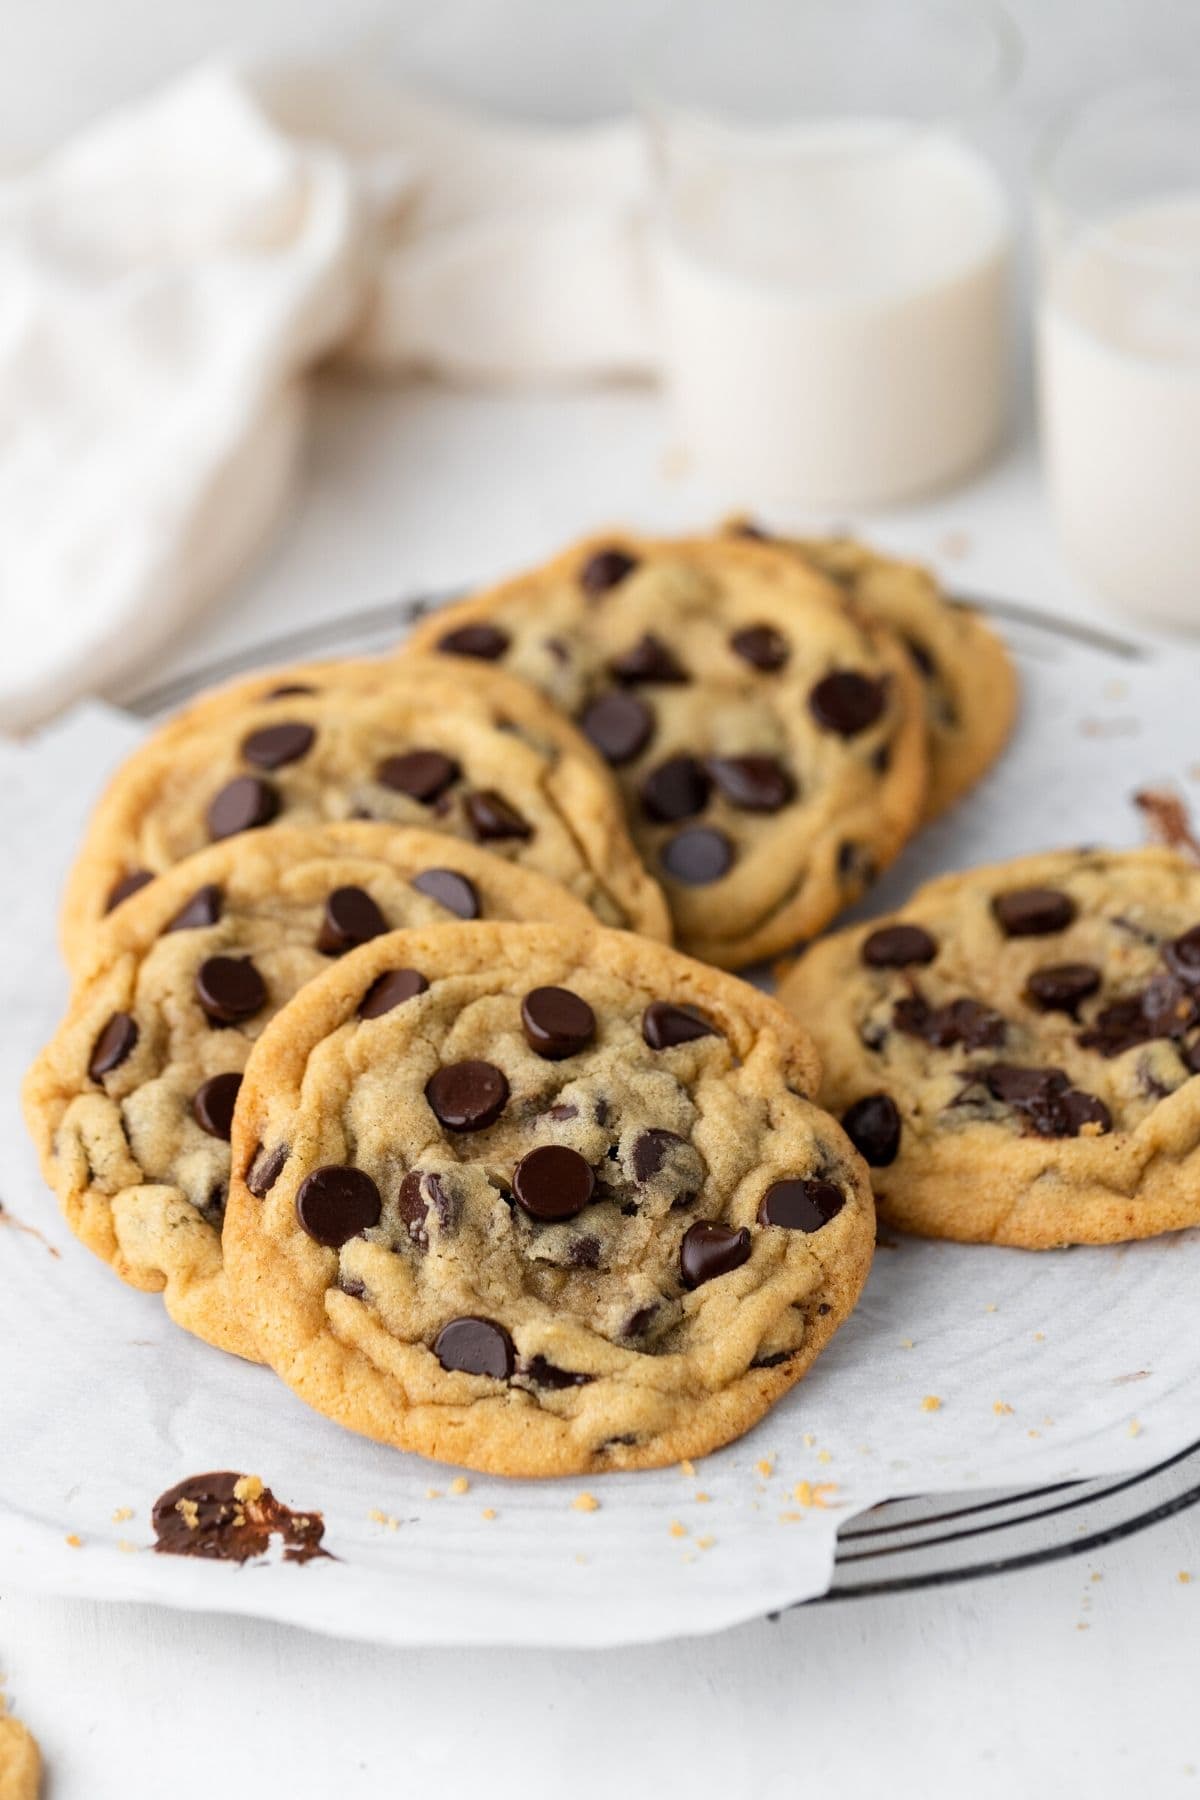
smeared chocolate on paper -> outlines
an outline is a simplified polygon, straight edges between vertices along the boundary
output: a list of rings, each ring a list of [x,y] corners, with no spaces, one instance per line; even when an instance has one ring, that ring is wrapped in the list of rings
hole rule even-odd
[[[1152,837],[1163,845],[1200,863],[1200,839],[1195,830],[1187,803],[1180,795],[1167,790],[1145,789],[1133,794],[1133,801],[1147,821]]]
[[[285,1561],[301,1563],[331,1555],[321,1544],[325,1526],[320,1512],[297,1513],[278,1500],[259,1478],[226,1471],[189,1476],[165,1491],[153,1504],[151,1518],[157,1541],[153,1547],[159,1553],[244,1563],[267,1552],[272,1536],[282,1539]]]

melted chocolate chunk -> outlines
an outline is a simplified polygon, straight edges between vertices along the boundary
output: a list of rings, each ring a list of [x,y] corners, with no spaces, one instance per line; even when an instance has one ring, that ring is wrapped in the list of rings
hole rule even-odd
[[[464,803],[465,812],[474,835],[480,841],[519,839],[528,840],[534,836],[533,826],[496,790],[488,789],[468,794]]]
[[[253,732],[244,739],[241,748],[244,759],[259,768],[274,770],[303,758],[316,740],[313,726],[299,722],[286,722],[272,725]]]
[[[923,644],[914,638],[906,636],[904,642],[911,658],[920,673],[928,679],[936,674],[936,662],[930,650]]]
[[[195,991],[200,1004],[210,1021],[222,1025],[234,1024],[254,1016],[267,1004],[268,992],[263,978],[249,957],[216,956],[205,960],[196,972]]]
[[[733,757],[711,757],[708,762],[708,769],[722,797],[732,806],[740,810],[767,814],[777,812],[794,797],[795,787],[791,777],[776,757],[765,755],[748,755]]]
[[[852,1105],[844,1114],[841,1121],[846,1134],[869,1166],[877,1168],[890,1166],[895,1160],[900,1148],[902,1126],[901,1117],[894,1101],[884,1092],[863,1097]]]
[[[729,644],[734,653],[757,670],[764,673],[775,672],[785,666],[790,656],[790,647],[786,638],[771,625],[761,624],[740,629],[731,634]]]
[[[217,884],[204,884],[196,892],[162,929],[164,934],[182,930],[206,928],[220,921],[223,905],[222,889]]]
[[[537,1353],[520,1366],[520,1373],[537,1386],[550,1390],[561,1390],[590,1383],[595,1379],[591,1374],[564,1370]]]
[[[650,1128],[641,1133],[634,1144],[631,1159],[635,1181],[640,1184],[646,1183],[659,1173],[667,1157],[675,1146],[686,1144],[686,1140],[676,1133],[664,1128]]]
[[[1100,970],[1093,965],[1080,962],[1047,965],[1032,972],[1026,984],[1025,998],[1041,1011],[1063,1012],[1075,1018],[1081,1003],[1099,991],[1102,979]]]
[[[434,868],[412,877],[411,885],[425,896],[434,900],[459,919],[470,921],[480,917],[481,907],[477,890],[468,878],[454,870]]]
[[[852,737],[870,728],[882,717],[887,702],[883,684],[854,671],[837,671],[826,676],[814,686],[809,697],[810,710],[818,725],[843,737]]]
[[[993,913],[1002,931],[1008,938],[1047,935],[1065,930],[1076,918],[1077,908],[1070,896],[1053,889],[1030,888],[1014,890],[996,896],[992,903]]]
[[[242,1075],[237,1073],[223,1073],[208,1079],[196,1090],[191,1103],[192,1114],[197,1123],[208,1135],[226,1142],[230,1142],[236,1100],[242,1083]]]
[[[531,1218],[546,1222],[563,1221],[577,1216],[592,1200],[595,1187],[595,1179],[591,1168],[583,1156],[565,1145],[543,1145],[529,1152],[517,1163],[513,1176],[513,1193],[518,1203]]]
[[[861,948],[862,961],[869,967],[884,968],[896,968],[914,965],[927,965],[935,961],[939,946],[929,932],[917,925],[897,924],[878,928],[871,932],[864,941]]]
[[[210,804],[205,818],[209,834],[214,841],[219,841],[243,831],[264,826],[273,821],[280,811],[281,801],[278,791],[268,782],[253,776],[242,776],[236,778],[219,791]]]
[[[379,1222],[382,1208],[379,1191],[373,1179],[363,1170],[347,1165],[325,1165],[306,1177],[297,1193],[295,1209],[300,1225],[309,1237],[322,1246],[336,1249]]]
[[[397,1211],[412,1241],[424,1248],[428,1247],[428,1219],[430,1211],[434,1213],[443,1234],[451,1233],[458,1225],[461,1209],[439,1174],[413,1170],[405,1175],[398,1190]]]
[[[618,547],[613,546],[595,551],[582,566],[579,578],[582,589],[590,598],[596,599],[623,581],[638,565],[637,559]]]
[[[709,1221],[701,1221],[691,1226],[684,1236],[680,1251],[680,1266],[681,1278],[685,1286],[692,1289],[734,1270],[748,1261],[751,1254],[751,1235],[747,1228],[737,1229]]]
[[[138,1041],[139,1033],[137,1024],[127,1012],[115,1012],[108,1020],[95,1040],[88,1063],[88,1074],[93,1081],[99,1083],[103,1076],[119,1067],[133,1051]]]
[[[835,1185],[822,1179],[807,1178],[778,1181],[768,1188],[762,1199],[758,1214],[759,1223],[764,1226],[775,1226],[811,1234],[819,1230],[839,1213],[845,1205],[845,1197]]]
[[[1162,955],[1169,970],[1188,985],[1200,986],[1200,926],[1196,926],[1163,946]]]
[[[1076,1137],[1085,1125],[1096,1124],[1102,1132],[1110,1131],[1112,1121],[1107,1107],[1098,1097],[1073,1088],[1065,1072],[1058,1068],[1032,1068],[999,1064],[974,1072],[973,1078],[982,1081],[994,1098],[1018,1112],[1037,1135],[1055,1138]]]
[[[425,1096],[434,1114],[446,1129],[457,1132],[469,1132],[486,1128],[498,1119],[508,1101],[509,1085],[503,1073],[491,1063],[480,1060],[468,1060],[440,1068],[425,1086]]]
[[[359,1019],[368,1020],[379,1018],[400,1005],[428,990],[429,983],[421,973],[414,969],[400,969],[383,972],[370,986],[359,1005],[357,1011]]]
[[[733,845],[725,833],[713,827],[695,826],[685,829],[666,841],[660,850],[660,860],[667,873],[675,879],[691,886],[708,885],[725,875],[736,859]]]
[[[531,1048],[545,1060],[559,1061],[580,1053],[594,1038],[596,1027],[595,1015],[589,1004],[571,991],[560,987],[546,986],[532,990],[524,996],[521,1005],[521,1018],[525,1037]]]
[[[636,644],[609,663],[610,673],[623,685],[654,684],[682,684],[691,679],[668,645],[653,634],[647,633]]]
[[[433,1351],[444,1370],[506,1380],[513,1374],[516,1361],[514,1345],[508,1332],[496,1322],[473,1316],[464,1316],[451,1321],[441,1328],[433,1344]]]
[[[388,931],[387,922],[372,896],[360,887],[346,886],[334,890],[327,899],[317,942],[318,949],[325,955],[340,955]]]
[[[284,1546],[284,1560],[301,1563],[330,1555],[321,1545],[325,1526],[318,1512],[297,1513],[278,1501],[270,1489],[233,1471],[190,1476],[164,1492],[152,1505],[151,1520],[156,1538],[154,1549],[158,1553],[242,1563],[267,1553],[272,1536],[280,1537]],[[244,1498],[238,1499],[237,1490],[244,1483]]]
[[[933,1008],[919,995],[897,1001],[893,1011],[893,1025],[902,1033],[919,1038],[935,1048],[963,1047],[970,1049],[999,1046],[1006,1040],[1007,1024],[1000,1014],[969,997],[963,997]]]
[[[640,786],[641,805],[645,815],[656,822],[676,822],[698,815],[707,804],[713,784],[703,764],[691,755],[680,755],[667,760],[648,772]]]
[[[301,683],[286,683],[277,686],[264,695],[264,699],[271,700],[294,696],[308,696],[316,694],[319,690],[314,686]]]
[[[401,792],[423,805],[431,805],[461,776],[461,767],[455,760],[439,751],[431,749],[420,749],[390,757],[380,764],[376,772],[379,781],[394,791]]]
[[[260,1143],[245,1177],[245,1186],[255,1198],[263,1198],[273,1187],[288,1160],[290,1149],[288,1145],[281,1143],[268,1152]]]
[[[619,692],[601,694],[586,706],[578,721],[585,736],[610,765],[621,766],[636,758],[647,746],[654,732],[654,717],[648,706],[635,695]]]
[[[644,1041],[651,1049],[662,1050],[708,1036],[720,1035],[714,1025],[695,1008],[658,1001],[649,1004],[643,1013],[642,1028]]]
[[[122,877],[114,884],[107,895],[104,910],[106,914],[112,912],[135,893],[139,891],[155,879],[153,872],[145,869],[135,869]]]
[[[510,639],[507,633],[498,627],[484,623],[475,623],[459,627],[443,635],[438,642],[438,648],[445,653],[491,661],[499,660],[509,648]]]

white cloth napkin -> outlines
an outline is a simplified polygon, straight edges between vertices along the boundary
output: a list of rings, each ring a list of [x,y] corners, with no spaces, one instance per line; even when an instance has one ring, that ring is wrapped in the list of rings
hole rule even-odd
[[[455,378],[519,381],[644,371],[650,362],[638,247],[642,152],[631,124],[557,133],[480,120],[334,70],[251,70],[209,66],[95,127],[36,166],[0,182],[0,731],[24,729],[150,659],[159,646],[219,590],[265,538],[287,495],[303,420],[303,373],[337,348],[371,371],[424,369]]]

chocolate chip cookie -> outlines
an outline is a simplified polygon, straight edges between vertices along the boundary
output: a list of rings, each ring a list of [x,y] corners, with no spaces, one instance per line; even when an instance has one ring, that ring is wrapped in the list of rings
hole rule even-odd
[[[91,960],[76,987],[66,1020],[25,1081],[25,1111],[46,1174],[76,1235],[124,1279],[143,1290],[160,1291],[175,1320],[208,1341],[253,1358],[253,1344],[229,1302],[221,1255],[221,1228],[229,1177],[229,1145],[234,1109],[249,1051],[274,1014],[309,980],[350,949],[399,926],[481,919],[555,919],[583,929],[592,922],[587,908],[557,884],[464,842],[429,831],[363,822],[249,833],[200,852],[128,899],[95,934]],[[380,1008],[406,990],[403,976],[385,978],[372,1004]]]
[[[873,1209],[865,1168],[837,1125],[807,1098],[819,1075],[809,1038],[775,1002],[746,985],[630,934],[502,924],[403,932],[370,942],[306,988],[262,1036],[249,1063],[235,1125],[226,1253],[234,1296],[265,1357],[305,1401],[349,1427],[396,1446],[483,1470],[533,1476],[649,1467],[710,1450],[742,1433],[803,1373],[854,1305],[872,1257]]]
[[[1200,870],[1165,851],[1051,853],[941,878],[926,886],[894,917],[833,936],[807,951],[779,995],[815,1035],[824,1066],[821,1094],[870,1165],[880,1212],[894,1224],[925,1235],[1034,1248],[1136,1239],[1200,1222]]]
[[[575,547],[550,563],[424,621],[413,641],[417,649],[506,667],[541,689],[574,719],[617,774],[632,834],[648,868],[664,885],[680,945],[706,961],[733,968],[773,954],[820,928],[893,859],[920,816],[926,779],[922,695],[910,661],[891,637],[858,620],[839,591],[781,549],[728,539],[657,542],[610,534]]]
[[[975,609],[947,597],[930,570],[921,565],[885,556],[849,537],[798,539],[773,535],[741,517],[728,522],[724,529],[735,537],[776,544],[797,556],[799,560],[840,585],[866,617],[882,622],[903,642],[924,685],[929,743],[929,784],[924,815],[930,820],[945,811],[981,778],[1003,749],[1014,723],[1018,695],[1016,671],[1003,643]]]
[[[277,826],[355,819],[416,825],[464,838],[566,886],[606,923],[666,938],[670,925],[661,892],[642,867],[622,822],[620,804],[606,769],[587,743],[523,684],[485,666],[414,658],[405,663],[364,659],[313,664],[252,678],[203,698],[156,733],[119,771],[95,813],[66,894],[62,935],[69,962],[80,967],[95,924],[154,876],[212,842]]]

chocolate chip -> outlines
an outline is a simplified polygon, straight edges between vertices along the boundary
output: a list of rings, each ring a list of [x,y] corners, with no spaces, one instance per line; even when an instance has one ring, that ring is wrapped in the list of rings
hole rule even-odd
[[[516,839],[529,839],[534,835],[533,829],[525,818],[495,790],[488,789],[469,794],[465,801],[465,810],[474,835],[481,841]]]
[[[546,986],[532,990],[524,996],[521,1005],[521,1020],[526,1040],[534,1051],[546,1060],[557,1061],[578,1054],[594,1037],[596,1024],[594,1012],[587,1002],[571,991],[560,987]]]
[[[245,1178],[245,1186],[255,1198],[263,1198],[271,1190],[287,1162],[290,1150],[286,1144],[280,1144],[268,1152],[260,1143]]]
[[[904,643],[913,662],[920,673],[927,679],[932,678],[936,672],[936,662],[930,650],[922,643],[910,636],[905,636]]]
[[[468,1060],[440,1068],[425,1085],[425,1096],[436,1117],[449,1131],[466,1132],[483,1129],[494,1123],[504,1109],[509,1097],[509,1085],[503,1073],[491,1063],[480,1060]]]
[[[647,632],[631,647],[611,662],[609,666],[611,674],[625,686],[647,683],[682,684],[689,680],[689,676],[672,651],[664,642],[653,634]]]
[[[661,822],[674,822],[692,817],[704,810],[711,792],[711,779],[701,762],[691,755],[680,755],[664,761],[646,775],[640,786],[640,797],[643,810],[650,819]]]
[[[164,934],[182,930],[205,928],[219,922],[222,913],[223,895],[220,886],[211,883],[202,885],[171,919],[163,929]]]
[[[421,804],[431,805],[461,776],[461,767],[453,758],[433,749],[420,749],[387,758],[376,770],[378,780],[392,790],[403,793]]]
[[[302,683],[284,683],[271,690],[263,697],[267,700],[273,700],[285,697],[316,694],[319,690],[314,686]]]
[[[837,1187],[825,1180],[809,1178],[778,1181],[766,1190],[759,1208],[758,1218],[759,1224],[810,1233],[818,1231],[841,1211],[845,1204],[845,1197]]]
[[[412,1170],[403,1177],[397,1197],[397,1211],[412,1240],[424,1248],[428,1246],[428,1215],[433,1211],[443,1231],[450,1231],[458,1222],[459,1208],[439,1174]]]
[[[209,834],[213,840],[221,840],[244,831],[269,824],[280,811],[280,795],[271,784],[255,776],[242,776],[236,778],[219,791],[210,804],[206,817]]]
[[[436,902],[462,920],[474,920],[480,916],[480,904],[477,890],[468,878],[451,869],[435,868],[420,873],[412,878],[411,884],[415,889]]]
[[[538,1353],[521,1365],[520,1373],[538,1386],[551,1390],[561,1390],[590,1383],[595,1379],[592,1375],[565,1370],[550,1362]]]
[[[645,1043],[652,1049],[661,1050],[708,1036],[719,1035],[716,1028],[703,1014],[691,1007],[657,1001],[649,1004],[643,1013],[642,1032]]]
[[[685,1286],[693,1289],[741,1266],[749,1259],[751,1252],[751,1237],[748,1228],[737,1229],[708,1221],[701,1221],[691,1226],[683,1238],[680,1251],[680,1272]]]
[[[325,955],[340,955],[388,931],[387,922],[372,896],[360,887],[346,886],[334,890],[327,898],[317,942],[318,949]]]
[[[922,1039],[935,1048],[962,1046],[969,1049],[998,1046],[1006,1040],[1007,1026],[1003,1016],[970,997],[955,999],[935,1008],[916,995],[898,1001],[893,1010],[893,1024],[902,1033]]]
[[[1112,1003],[1099,1011],[1089,1027],[1078,1035],[1080,1047],[1097,1050],[1103,1056],[1111,1058],[1160,1035],[1158,1026],[1147,1016],[1143,995],[1135,995]]]
[[[583,592],[593,599],[598,597],[623,581],[638,565],[637,559],[615,546],[598,550],[590,556],[581,569],[579,579]]]
[[[1009,938],[1045,935],[1061,931],[1070,925],[1076,916],[1077,908],[1070,896],[1056,890],[1039,888],[1017,889],[997,896],[992,901],[992,911],[1002,931]]]
[[[852,841],[843,841],[839,846],[837,856],[837,872],[843,882],[854,882],[864,885],[874,880],[877,872],[876,863],[865,847]]]
[[[611,765],[620,766],[634,759],[650,742],[654,729],[654,716],[644,702],[632,694],[611,692],[600,696],[589,703],[579,719],[580,728],[592,744]]]
[[[295,1208],[300,1225],[310,1238],[324,1246],[335,1249],[379,1223],[382,1208],[378,1187],[364,1170],[348,1165],[325,1165],[306,1177],[297,1194]]]
[[[884,1092],[863,1097],[853,1104],[842,1117],[843,1130],[870,1167],[889,1167],[895,1160],[900,1148],[901,1132],[901,1118],[894,1101]]]
[[[492,661],[500,659],[510,646],[509,634],[498,627],[483,622],[461,626],[443,635],[438,642],[439,649],[446,653]]]
[[[360,1019],[371,1020],[382,1016],[411,999],[428,990],[429,983],[419,971],[407,968],[384,972],[368,988],[356,1011]]]
[[[734,850],[729,838],[721,831],[712,827],[697,826],[687,828],[666,842],[659,853],[662,866],[673,878],[689,885],[706,885],[721,878],[734,863]]]
[[[109,914],[118,907],[127,899],[154,880],[154,872],[144,869],[136,869],[123,876],[112,886],[107,896],[104,911]]]
[[[137,1044],[139,1033],[137,1024],[127,1012],[115,1012],[107,1021],[94,1043],[88,1065],[88,1073],[93,1081],[99,1082],[103,1076],[120,1066],[132,1052]]]
[[[545,1145],[530,1151],[517,1163],[513,1176],[513,1192],[518,1203],[529,1216],[542,1221],[563,1221],[577,1216],[592,1201],[595,1185],[593,1172],[586,1159],[577,1152],[563,1145]]]
[[[1055,1138],[1077,1137],[1084,1126],[1094,1123],[1103,1133],[1111,1129],[1111,1116],[1107,1107],[1098,1097],[1073,1088],[1065,1072],[1058,1068],[1031,1068],[999,1064],[973,1072],[973,1079],[982,1080],[993,1097],[1016,1110],[1039,1136]]]
[[[771,625],[762,624],[741,628],[730,635],[729,644],[734,653],[761,672],[774,672],[785,666],[790,656],[790,647],[786,638]]]
[[[1091,964],[1081,962],[1047,965],[1032,972],[1025,986],[1025,997],[1040,1010],[1062,1012],[1074,1017],[1083,1001],[1099,991],[1102,979],[1100,970]]]
[[[514,1345],[508,1332],[496,1322],[477,1317],[465,1316],[452,1320],[441,1328],[433,1344],[433,1351],[443,1369],[502,1380],[510,1378],[514,1371],[516,1361]]]
[[[315,739],[315,731],[312,726],[299,722],[285,722],[262,728],[248,735],[243,741],[241,748],[244,759],[257,767],[273,770],[299,760],[307,754]]]
[[[735,757],[713,757],[709,759],[708,768],[721,794],[729,804],[741,810],[774,814],[792,799],[795,791],[792,778],[775,757],[764,755],[747,755]]]
[[[886,698],[883,684],[854,671],[837,671],[826,676],[814,686],[809,696],[810,710],[819,725],[844,737],[854,736],[868,729],[877,722],[885,710]]]
[[[590,1233],[581,1233],[572,1237],[568,1247],[567,1262],[570,1267],[593,1269],[598,1268],[600,1259],[600,1244],[598,1238]]]
[[[660,1308],[658,1302],[651,1302],[635,1311],[626,1321],[621,1330],[621,1335],[627,1337],[640,1337],[645,1334],[659,1313]]]
[[[913,965],[927,965],[936,958],[938,947],[934,938],[920,926],[898,924],[878,928],[869,934],[862,944],[861,957],[865,965],[878,968],[895,968]]]
[[[230,1141],[235,1106],[242,1079],[239,1073],[224,1073],[211,1078],[203,1083],[194,1094],[191,1105],[193,1116],[198,1124],[208,1135],[226,1142]]]
[[[233,1024],[254,1016],[266,1005],[268,996],[265,982],[251,959],[216,956],[205,960],[196,972],[195,990],[202,1009],[211,1021],[221,1024]]]
[[[1200,983],[1200,926],[1196,926],[1165,945],[1162,952],[1164,960],[1171,971],[1190,984]]]
[[[686,1144],[686,1140],[674,1132],[664,1128],[649,1128],[641,1133],[635,1142],[632,1153],[632,1164],[635,1181],[643,1185],[659,1173],[667,1157],[676,1145]]]
[[[750,1367],[756,1370],[770,1369],[785,1364],[796,1355],[797,1351],[793,1349],[769,1353],[761,1357],[757,1357],[751,1362]],[[826,1311],[830,1308],[826,1307],[817,1309]],[[778,1615],[767,1615],[770,1617]]]

